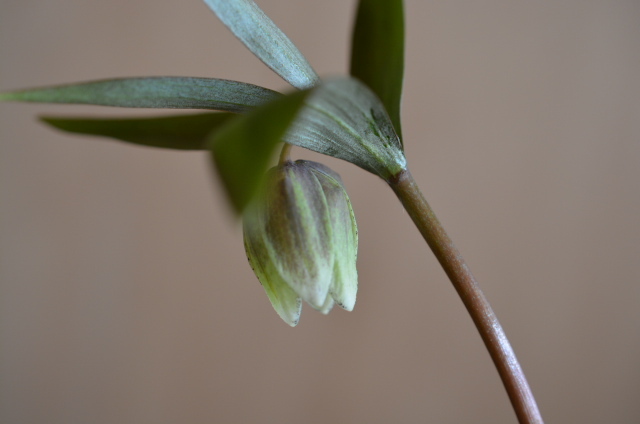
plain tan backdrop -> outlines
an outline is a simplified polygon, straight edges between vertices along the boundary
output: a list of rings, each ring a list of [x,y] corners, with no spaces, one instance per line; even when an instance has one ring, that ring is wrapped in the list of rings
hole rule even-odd
[[[358,303],[352,313],[336,310],[326,317],[305,306],[299,326],[293,330],[280,321],[245,261],[239,224],[230,215],[204,154],[145,149],[112,141],[64,135],[37,124],[36,115],[145,115],[153,111],[67,106],[1,104],[0,113],[0,421],[4,423],[174,424],[179,423],[511,423],[516,422],[491,361],[454,291],[385,183],[349,164],[295,149],[295,157],[322,159],[343,176],[352,199],[360,230]],[[510,337],[548,423],[640,423],[640,6],[638,0],[448,1],[407,1],[407,59],[403,116],[408,162],[418,182],[480,281]],[[0,0],[0,90],[122,76],[181,75],[236,79],[286,91],[288,86],[243,48],[200,0],[45,0]],[[354,1],[264,0],[258,2],[295,42],[322,76],[346,73]]]

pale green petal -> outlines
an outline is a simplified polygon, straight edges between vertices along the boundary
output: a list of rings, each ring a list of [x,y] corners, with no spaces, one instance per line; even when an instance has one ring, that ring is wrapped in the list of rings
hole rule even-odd
[[[272,305],[280,317],[288,324],[293,327],[297,325],[301,316],[302,300],[281,278],[276,278],[272,275],[268,282],[266,282],[262,285]]]
[[[335,302],[331,295],[329,293],[326,298],[325,302],[320,309],[316,309],[320,312],[325,315],[329,313],[333,308],[335,304]]]
[[[330,293],[333,298],[340,307],[348,311],[352,311],[355,305],[358,285],[357,280],[356,262],[355,258],[352,260],[340,260],[336,261],[334,276],[334,280],[330,289]]]
[[[272,305],[280,317],[290,326],[296,326],[300,318],[302,304],[301,299],[286,283],[275,268],[273,263],[268,256],[259,233],[254,225],[260,225],[258,220],[257,222],[250,217],[244,221],[244,242],[245,248],[249,262],[254,272],[264,289]]]
[[[334,281],[330,290],[332,295],[338,304],[344,309],[349,311],[353,310],[355,304],[358,285],[356,264],[357,258],[358,234],[355,216],[346,192],[343,192],[348,209],[348,214],[342,213],[338,216],[334,216],[334,238],[336,246],[336,262],[334,270]]]
[[[268,196],[268,212],[264,214],[270,218],[265,224],[264,243],[279,273],[300,297],[316,309],[323,308],[332,280],[334,261],[334,255],[332,249],[332,235],[327,204],[321,185],[313,173],[306,167],[297,162],[285,165],[282,170],[274,174],[273,190]]]
[[[355,218],[352,207],[339,175],[321,164],[315,164],[314,171],[325,175],[318,180],[322,181],[323,188],[329,207],[333,238],[333,249],[335,256],[333,279],[330,290],[330,294],[339,306],[346,310],[351,311],[355,304],[357,289],[357,272],[356,267],[358,236]]]

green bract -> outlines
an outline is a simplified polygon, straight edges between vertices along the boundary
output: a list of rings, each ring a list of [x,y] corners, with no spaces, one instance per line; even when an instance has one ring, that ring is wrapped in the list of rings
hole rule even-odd
[[[406,168],[406,161],[400,140],[382,103],[372,90],[356,79],[349,77],[330,79],[311,91],[284,139],[289,143],[296,145],[350,162],[386,180],[396,175]]]
[[[268,172],[263,190],[244,215],[244,237],[245,247],[250,264],[265,290],[273,306],[282,319],[293,327],[298,323],[302,299],[324,314],[328,313],[335,303],[347,310],[353,310],[357,289],[356,259],[357,255],[357,228],[350,202],[339,176],[327,167],[318,163],[299,160],[278,165]]]

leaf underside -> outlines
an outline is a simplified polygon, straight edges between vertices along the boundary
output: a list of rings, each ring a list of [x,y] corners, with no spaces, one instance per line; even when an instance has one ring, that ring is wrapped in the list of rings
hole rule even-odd
[[[307,89],[319,83],[319,78],[306,59],[293,43],[257,5],[251,0],[205,0],[205,2],[219,18],[248,49],[264,63],[286,81],[298,89]]]
[[[181,77],[143,77],[141,78],[127,78],[96,81],[0,93],[0,101],[16,101],[46,103],[86,104],[119,107],[148,108],[207,109],[241,113],[268,102],[279,96],[277,92],[261,87],[241,82],[218,79]]]

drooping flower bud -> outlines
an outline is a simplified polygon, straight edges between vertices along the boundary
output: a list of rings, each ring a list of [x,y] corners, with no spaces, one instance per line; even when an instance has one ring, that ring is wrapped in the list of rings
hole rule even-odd
[[[357,253],[357,229],[351,205],[339,175],[325,166],[315,162],[299,160],[278,165],[267,172],[264,191],[244,215],[244,242],[249,261],[277,313],[291,326],[296,326],[300,316],[302,299],[324,314],[328,313],[335,303],[347,310],[353,310],[357,289],[356,257]]]

